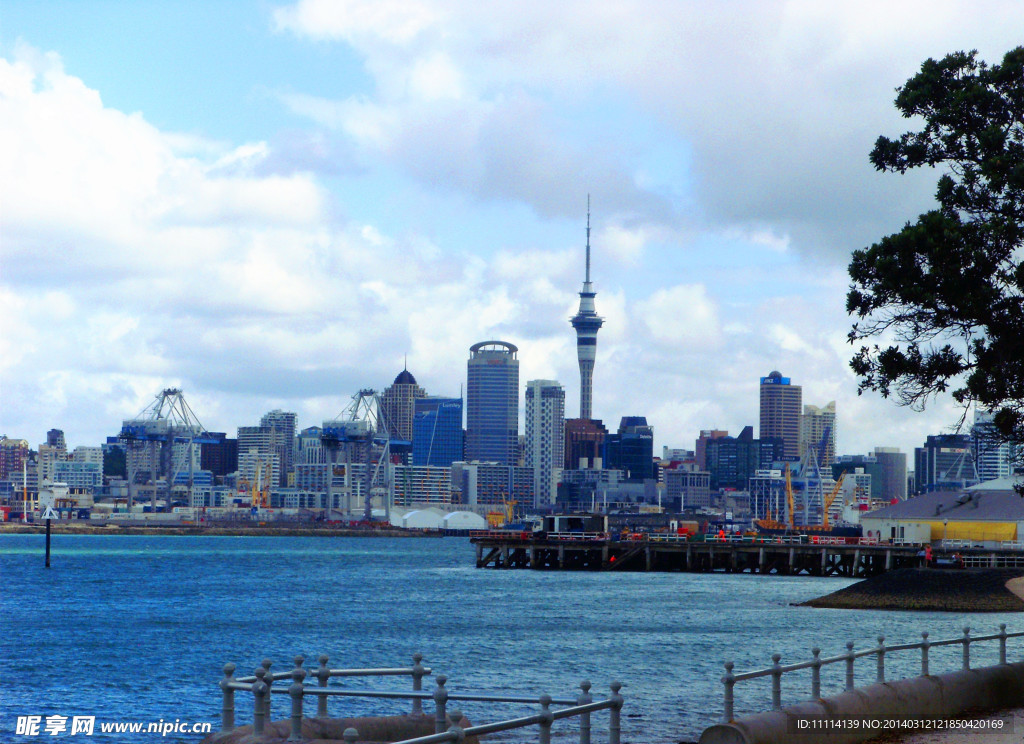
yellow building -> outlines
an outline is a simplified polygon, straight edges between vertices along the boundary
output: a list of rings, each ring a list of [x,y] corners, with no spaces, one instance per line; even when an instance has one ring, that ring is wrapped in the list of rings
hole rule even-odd
[[[998,547],[1003,543],[1024,543],[1024,498],[1013,488],[1020,480],[1005,478],[979,484],[963,491],[930,493],[908,499],[862,516],[860,520],[866,536],[878,537],[883,540],[916,542],[925,541],[959,541],[985,547]]]

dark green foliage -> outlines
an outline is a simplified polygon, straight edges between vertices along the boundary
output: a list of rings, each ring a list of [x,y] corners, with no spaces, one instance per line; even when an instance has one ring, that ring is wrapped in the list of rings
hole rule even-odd
[[[850,363],[860,380],[860,391],[875,390],[886,396],[895,393],[902,404],[921,409],[932,396],[949,391],[965,408],[972,403],[997,411],[996,424],[1005,437],[1024,441],[1024,115],[1024,46],[1007,52],[1001,64],[990,66],[976,58],[976,52],[951,54],[941,60],[929,60],[898,92],[895,103],[905,117],[921,120],[924,126],[892,140],[880,136],[870,156],[877,170],[902,173],[926,165],[942,170],[936,192],[937,206],[897,232],[854,254],[848,270],[853,281],[847,299],[847,311],[857,319],[848,337],[852,344],[875,336],[880,345],[862,346]]]
[[[114,477],[127,478],[126,457],[125,450],[120,447],[111,447],[104,453],[103,470],[103,475],[107,477]]]

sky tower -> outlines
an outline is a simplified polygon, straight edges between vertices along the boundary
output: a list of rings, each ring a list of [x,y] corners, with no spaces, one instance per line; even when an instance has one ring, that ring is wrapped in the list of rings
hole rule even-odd
[[[596,351],[597,332],[603,326],[603,319],[596,314],[593,287],[590,278],[590,200],[588,195],[586,238],[585,280],[580,294],[580,303],[578,312],[570,321],[577,334],[577,353],[581,377],[580,400],[580,419],[592,420],[592,380]]]

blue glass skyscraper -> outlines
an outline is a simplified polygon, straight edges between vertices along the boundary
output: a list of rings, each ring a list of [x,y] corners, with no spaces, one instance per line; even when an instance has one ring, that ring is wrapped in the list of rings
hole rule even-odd
[[[518,347],[505,341],[485,341],[470,347],[471,356],[468,363],[466,450],[466,460],[473,461],[496,462],[502,465],[515,465],[517,457],[518,437],[519,365],[517,357]]]
[[[463,459],[462,398],[424,397],[416,400],[413,422],[413,465],[424,465],[440,467],[449,467],[452,463]]]

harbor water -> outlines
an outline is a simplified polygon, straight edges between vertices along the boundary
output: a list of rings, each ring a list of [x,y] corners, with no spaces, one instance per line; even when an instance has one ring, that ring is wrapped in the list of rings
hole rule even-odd
[[[52,569],[44,569],[42,535],[4,535],[0,537],[0,741],[35,741],[15,734],[18,716],[96,716],[97,728],[92,737],[46,736],[37,740],[198,742],[201,735],[100,734],[97,722],[210,722],[219,730],[221,668],[234,661],[241,677],[269,656],[279,672],[301,653],[312,667],[318,654],[329,654],[331,667],[406,666],[418,650],[435,673],[449,676],[449,690],[576,697],[579,680],[590,679],[594,696],[603,696],[614,679],[624,683],[623,741],[656,744],[693,740],[721,717],[723,661],[734,660],[737,672],[767,667],[775,651],[785,663],[807,660],[816,645],[825,657],[845,652],[846,640],[864,650],[883,634],[888,644],[915,642],[926,629],[933,639],[959,637],[965,624],[979,634],[1024,628],[1015,615],[822,610],[792,605],[853,584],[848,579],[681,573],[605,573],[475,569],[473,548],[465,537],[423,539],[54,535]],[[766,679],[736,685],[736,714],[769,708],[771,698]],[[332,699],[332,715],[403,713],[407,703]],[[525,714],[530,708],[467,703],[461,707],[474,723]],[[784,676],[784,704],[809,697],[809,673]],[[920,656],[907,652],[886,659],[889,677],[917,674]],[[931,650],[932,673],[959,668],[961,648],[957,646]],[[823,669],[823,695],[841,690],[845,666],[838,664]],[[971,647],[975,665],[996,663],[997,643]],[[251,721],[251,696],[239,692],[236,704],[239,726]],[[857,684],[874,680],[874,658],[858,661]],[[393,686],[408,690],[408,680],[345,682],[348,687]],[[602,741],[607,714],[594,714],[595,741]],[[509,734],[490,740],[508,742],[536,740],[534,734]],[[573,731],[559,722],[553,731],[557,740],[569,741]],[[286,717],[287,699],[275,697],[274,718]]]

